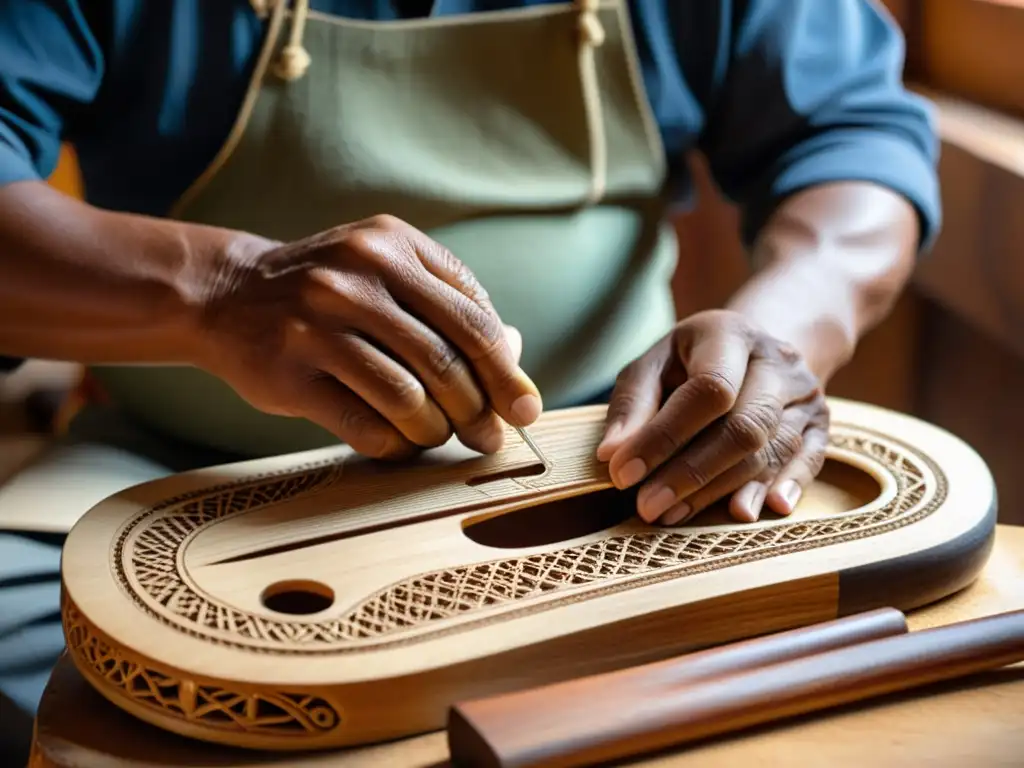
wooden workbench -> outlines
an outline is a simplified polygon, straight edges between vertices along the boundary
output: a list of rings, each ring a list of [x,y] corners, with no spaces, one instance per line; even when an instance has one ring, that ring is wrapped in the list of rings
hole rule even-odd
[[[991,766],[1024,766],[1024,664],[967,680],[814,716],[638,761],[642,768],[724,768],[756,764],[759,768],[808,766],[892,768],[898,766],[940,768],[987,768]],[[366,766],[404,768],[439,768],[448,764],[445,733],[436,733],[366,749],[318,754],[280,755],[241,752],[187,741],[131,719],[91,691],[66,657],[58,665],[45,692],[36,726],[31,768],[172,768],[187,766],[238,768],[362,768]],[[912,631],[1024,607],[1024,527],[999,526],[994,551],[979,581],[959,595],[908,616]]]

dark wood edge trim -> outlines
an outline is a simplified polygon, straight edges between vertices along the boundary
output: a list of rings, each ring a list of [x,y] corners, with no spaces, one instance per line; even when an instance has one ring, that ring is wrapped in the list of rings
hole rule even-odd
[[[472,768],[500,768],[501,761],[493,745],[488,742],[484,734],[485,730],[469,719],[464,708],[457,704],[448,709],[448,717],[445,728],[449,753],[453,766],[472,766]]]
[[[856,566],[839,572],[838,617],[885,607],[893,607],[906,612],[948,597],[968,587],[976,580],[987,563],[994,545],[999,501],[994,493],[992,503],[981,520],[964,534],[936,546],[915,552],[909,556]]]

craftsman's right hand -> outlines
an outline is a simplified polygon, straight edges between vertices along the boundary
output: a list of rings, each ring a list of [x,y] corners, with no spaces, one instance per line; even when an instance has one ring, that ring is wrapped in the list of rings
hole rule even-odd
[[[453,433],[467,446],[486,454],[502,447],[502,420],[526,427],[542,411],[539,391],[518,365],[521,342],[517,331],[504,326],[481,284],[453,254],[410,225],[386,215],[338,227],[295,243],[283,244],[245,237],[220,250],[202,281],[207,288],[201,300],[198,365],[228,383],[253,406],[267,413],[305,418],[325,428],[360,453],[378,458],[401,457],[445,443]]]

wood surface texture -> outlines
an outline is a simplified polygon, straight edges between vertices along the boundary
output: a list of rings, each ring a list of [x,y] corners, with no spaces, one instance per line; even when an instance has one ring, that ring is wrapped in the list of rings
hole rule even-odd
[[[1024,664],[1001,670],[797,719],[648,756],[629,764],[641,768],[732,768],[749,764],[771,768],[799,768],[825,765],[836,768],[862,768],[867,760],[873,768],[1007,768],[1018,765],[1024,750],[1024,730],[1020,726],[1020,714],[1024,707]],[[304,753],[265,753],[234,749],[185,739],[141,722],[108,703],[83,678],[67,655],[56,667],[42,702],[35,735],[32,768],[186,768],[284,768],[444,768],[450,765],[445,733],[441,731],[369,747]],[[1024,527],[998,526],[993,552],[977,582],[950,598],[907,614],[912,631],[1024,608]]]
[[[995,494],[986,465],[968,445],[925,422],[864,404],[833,399],[829,462],[792,517],[733,523],[721,506],[676,529],[648,526],[636,517],[633,494],[611,490],[605,467],[593,458],[604,418],[604,406],[549,412],[530,431],[553,465],[544,473],[520,472],[536,462],[526,445],[511,438],[502,454],[485,458],[452,444],[417,461],[415,470],[366,461],[341,448],[200,470],[132,488],[96,506],[73,528],[64,551],[64,622],[73,660],[103,695],[141,719],[189,736],[259,749],[311,749],[384,740],[441,728],[451,703],[650,661],[722,643],[828,620],[841,614],[886,606],[908,609],[943,597],[968,585],[985,562],[995,519]]]
[[[546,728],[538,729],[540,720],[493,717],[482,723],[469,718],[455,717],[448,732],[453,765],[477,768],[578,768],[632,757],[796,716],[999,668],[1024,661],[1024,611],[1015,611],[909,634],[895,635],[723,676],[649,690],[647,695],[622,702],[630,714],[595,719],[598,730],[584,731],[586,717],[578,723],[560,719],[553,704]],[[534,728],[533,739],[522,732],[529,722]],[[608,690],[606,706],[613,705],[615,690]]]
[[[934,249],[918,268],[915,290],[926,298],[919,316],[915,359],[914,413],[963,437],[987,459],[999,489],[1001,522],[1024,524],[1024,473],[1020,472],[1019,448],[1024,416],[1019,394],[1024,387],[1024,262],[1018,256],[1024,248],[1024,117],[1009,117],[964,101],[935,95],[944,142],[940,171],[943,184],[944,230]],[[1019,79],[1016,87],[1020,93],[1024,80]],[[1024,19],[1024,4],[1017,10]]]
[[[939,168],[943,186],[944,225],[942,234],[927,257],[922,259],[915,276],[915,286],[923,294],[1000,342],[1011,355],[1024,358],[1024,340],[1021,333],[1024,322],[1024,261],[1015,257],[1024,247],[1024,151],[1024,118],[1010,117],[945,95],[921,90],[937,104],[943,145]],[[1024,94],[1024,74],[1017,89]],[[1024,68],[1024,51],[1019,58]]]
[[[458,703],[450,710],[447,728],[450,756],[457,765],[478,766],[570,765],[600,755],[604,760],[633,756],[636,744],[656,730],[659,701],[676,696],[685,687],[851,645],[907,632],[905,615],[894,609],[879,610],[761,637],[658,662],[493,697]]]
[[[647,690],[648,696],[622,701],[629,714],[620,712],[619,719],[597,716],[594,730],[586,730],[586,714],[577,722],[560,719],[556,703],[549,704],[547,727],[541,727],[542,719],[492,716],[482,723],[459,707],[448,731],[452,762],[457,766],[480,768],[577,768],[636,756],[792,717],[987,671],[1024,661],[1024,610],[1011,612],[908,634],[894,635],[718,677]],[[606,707],[615,704],[615,688],[607,691]]]
[[[931,87],[969,99],[978,104],[1024,116],[1024,57],[1021,53],[1021,41],[1024,37],[1024,2],[1020,0],[917,0],[913,47],[915,55],[915,78],[920,78]]]

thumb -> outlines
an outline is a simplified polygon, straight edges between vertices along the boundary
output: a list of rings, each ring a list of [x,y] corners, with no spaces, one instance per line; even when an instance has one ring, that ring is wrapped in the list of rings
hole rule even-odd
[[[521,334],[516,327],[505,325],[505,332],[515,363],[519,364],[522,351],[523,342]]]
[[[662,341],[646,353],[626,366],[618,376],[609,400],[604,433],[596,454],[599,461],[609,462],[625,442],[631,438],[657,413],[663,394],[663,374],[671,359],[672,348]]]

